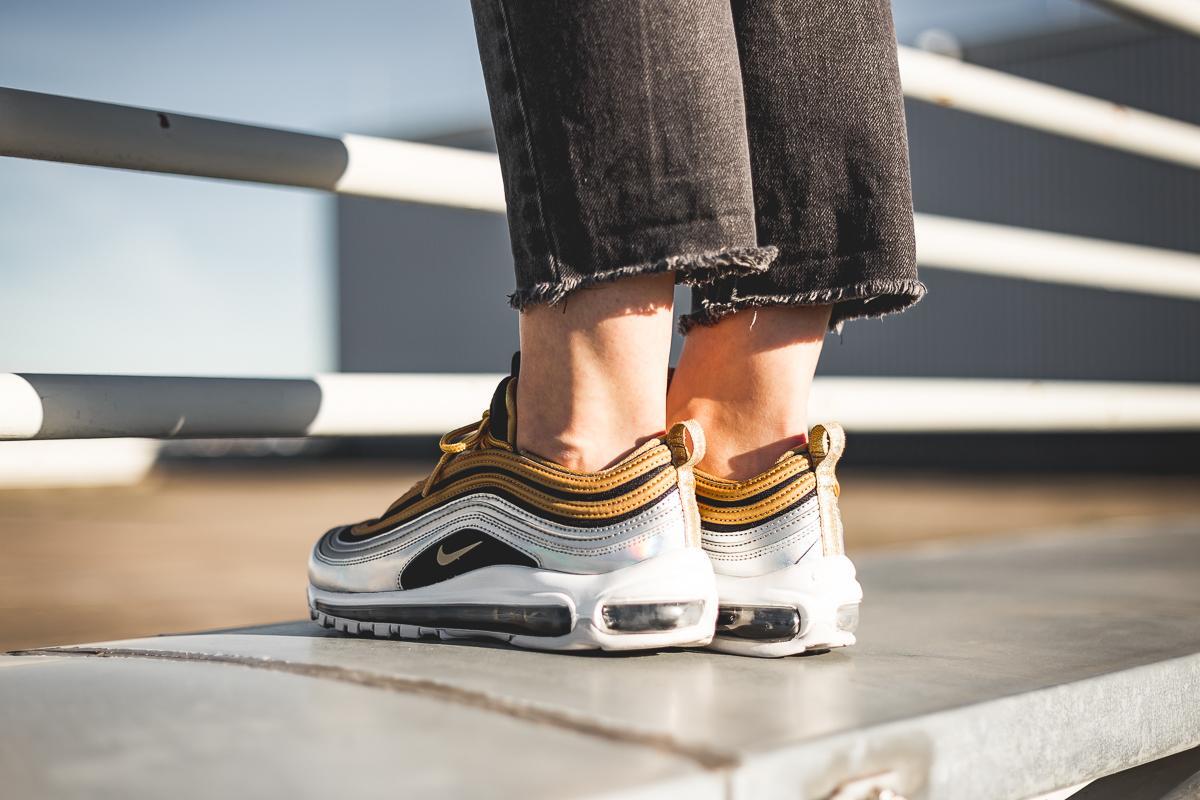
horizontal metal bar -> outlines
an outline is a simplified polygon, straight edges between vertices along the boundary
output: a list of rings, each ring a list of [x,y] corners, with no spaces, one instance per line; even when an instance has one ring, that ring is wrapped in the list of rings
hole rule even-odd
[[[333,139],[171,114],[168,128],[161,127],[158,112],[0,89],[0,154],[297,185],[352,194],[500,212],[505,206],[498,162],[495,155],[453,148],[357,136]],[[927,215],[917,213],[918,257],[925,264],[947,269],[1193,299],[1200,298],[1200,255]]]
[[[348,166],[348,153],[340,139],[186,115],[5,88],[0,88],[0,154],[7,156],[331,190]]]
[[[812,420],[839,419],[851,430],[878,432],[983,432],[1200,430],[1200,385],[1105,382],[972,379],[870,378],[817,378],[809,408]]]
[[[1115,9],[1152,22],[1196,36],[1200,36],[1200,5],[1194,0],[1091,0],[1094,4]]]
[[[505,207],[498,160],[492,154],[397,140],[350,135],[335,138],[141,108],[110,104],[0,87],[0,155],[99,166],[318,189],[349,194],[501,212]]]
[[[439,434],[480,416],[500,375],[364,374],[330,374],[301,379],[264,379],[16,374],[0,374],[0,439],[45,439],[127,437],[162,438],[286,436],[375,436]],[[1053,381],[860,378],[818,378],[810,411],[813,419],[836,419],[856,431],[1019,431],[1200,430],[1200,386],[1186,385]]]
[[[1164,249],[917,213],[915,217],[918,260],[921,264],[964,272],[1187,299],[1200,300],[1200,255]]]
[[[966,63],[956,59],[902,46],[898,52],[904,94],[915,99],[1003,121],[1194,168],[1200,168],[1200,126],[1187,123],[994,70]]]

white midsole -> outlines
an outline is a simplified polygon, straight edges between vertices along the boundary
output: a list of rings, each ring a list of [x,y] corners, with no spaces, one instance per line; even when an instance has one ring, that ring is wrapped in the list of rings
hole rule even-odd
[[[856,569],[848,557],[842,555],[811,558],[783,569],[757,576],[743,577],[717,574],[716,578],[719,600],[724,605],[791,605],[794,599],[815,596],[830,597],[842,604],[858,602],[862,599],[862,590],[856,579]]]
[[[801,618],[801,629],[795,638],[781,642],[762,642],[717,635],[710,646],[721,651],[749,655],[779,656],[802,652],[810,648],[842,647],[855,642],[853,633],[840,629],[838,623],[840,607],[858,605],[864,596],[853,564],[847,557],[840,555],[813,558],[771,573],[748,577],[716,575],[719,603],[723,606],[783,606],[797,609]]]

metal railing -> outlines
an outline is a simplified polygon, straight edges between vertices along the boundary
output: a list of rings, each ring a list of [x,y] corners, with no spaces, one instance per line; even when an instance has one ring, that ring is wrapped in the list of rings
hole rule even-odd
[[[437,433],[478,416],[500,375],[399,374],[395,375],[330,374],[300,379],[253,379],[141,376],[0,374],[0,439],[157,438],[344,436],[393,436]],[[1164,384],[1058,381],[866,378],[817,378],[810,408],[813,418],[834,418],[857,431],[1003,431],[1170,430],[1199,426],[1200,386]]]
[[[1200,168],[1200,126],[1183,122],[936,54],[907,47],[899,47],[899,62],[904,93],[911,98],[1103,146],[1194,168]]]
[[[330,137],[159,111],[0,88],[0,155],[155,172],[309,188],[347,194],[497,212],[505,209],[498,159],[493,154],[357,135]],[[0,375],[0,439],[66,438],[427,434],[441,432],[478,412],[496,376],[412,375],[328,375],[292,380],[46,375]],[[1020,381],[842,378],[817,381],[813,416],[837,416],[859,430],[995,430],[1200,429],[1200,387],[1152,384]],[[917,213],[918,261],[950,270],[1200,300],[1200,255],[1196,254]],[[1200,167],[1200,127],[902,46],[900,62],[905,93],[914,98],[1189,167]],[[1120,0],[1125,5],[1180,7],[1166,0]]]
[[[1192,0],[1091,0],[1094,4],[1109,7],[1166,27],[1179,30],[1200,37],[1200,5]]]

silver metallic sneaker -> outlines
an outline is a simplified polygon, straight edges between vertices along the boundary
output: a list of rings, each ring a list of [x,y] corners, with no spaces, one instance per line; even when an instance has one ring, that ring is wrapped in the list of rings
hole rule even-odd
[[[736,654],[775,657],[854,644],[862,593],[853,565],[844,553],[843,532],[838,503],[839,486],[833,470],[844,449],[845,434],[838,424],[813,427],[807,450],[787,452],[770,470],[744,481],[728,481],[695,471],[697,499],[701,513],[703,545],[716,572],[720,608],[711,649]]]

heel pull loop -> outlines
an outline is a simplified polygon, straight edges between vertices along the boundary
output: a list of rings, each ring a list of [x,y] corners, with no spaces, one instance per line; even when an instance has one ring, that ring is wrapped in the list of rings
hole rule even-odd
[[[825,555],[844,555],[844,535],[838,500],[840,488],[835,472],[836,466],[845,450],[845,432],[837,422],[813,426],[810,432],[809,451],[813,461],[821,526],[822,549]]]
[[[679,495],[683,510],[683,521],[686,546],[696,548],[702,547],[701,521],[695,494],[695,480],[693,466],[702,459],[705,453],[705,437],[700,424],[694,420],[686,420],[673,425],[668,432],[665,441],[671,451],[672,461],[678,475]]]
[[[706,448],[704,433],[698,422],[694,420],[684,420],[673,425],[668,432],[665,440],[671,451],[673,464],[677,467],[690,467],[703,459]]]

